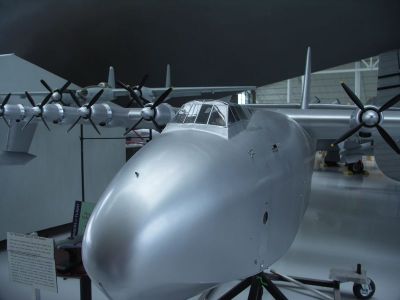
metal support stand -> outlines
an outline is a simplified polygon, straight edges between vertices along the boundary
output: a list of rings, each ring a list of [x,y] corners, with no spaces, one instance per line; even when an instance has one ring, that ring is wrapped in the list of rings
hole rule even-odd
[[[273,281],[291,282],[291,280],[278,274],[274,273],[267,273],[261,272],[261,273],[245,279],[228,291],[222,296],[218,300],[231,300],[233,299],[250,286],[250,292],[249,290],[248,300],[261,300],[263,293],[264,289],[276,300],[289,300],[276,285]],[[331,281],[327,280],[321,280],[305,278],[295,277],[289,277],[293,280],[304,285],[333,288],[334,292],[334,300],[340,300],[340,282],[335,280]],[[327,299],[330,296],[326,296]],[[307,288],[310,290],[312,288]]]
[[[81,161],[81,186],[82,198],[82,202],[86,201],[85,200],[85,191],[84,172],[84,143],[83,128],[83,124],[81,124],[80,127],[80,143]]]
[[[92,295],[91,282],[90,278],[86,275],[85,275],[81,277],[80,278],[80,299],[83,300],[92,300]]]
[[[249,290],[248,300],[261,300],[262,298],[264,288],[269,292],[274,299],[279,300],[289,300],[279,289],[268,277],[266,273],[263,272],[253,276],[245,279],[238,284],[218,299],[221,300],[231,300],[242,292],[250,286],[250,292]]]

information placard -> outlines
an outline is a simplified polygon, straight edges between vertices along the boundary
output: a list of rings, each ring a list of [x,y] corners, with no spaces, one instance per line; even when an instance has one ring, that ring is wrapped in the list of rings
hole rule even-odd
[[[54,243],[53,239],[45,238],[32,235],[29,235],[7,232],[7,245],[10,281],[32,286],[34,288],[57,292],[57,281],[54,254]]]

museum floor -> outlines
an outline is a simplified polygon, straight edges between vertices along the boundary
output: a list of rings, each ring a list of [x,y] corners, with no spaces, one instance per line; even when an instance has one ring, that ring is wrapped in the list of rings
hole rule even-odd
[[[296,239],[289,252],[280,260],[271,267],[277,271],[284,274],[323,279],[328,279],[329,268],[353,268],[356,263],[362,263],[367,269],[368,276],[375,281],[377,289],[373,299],[386,300],[400,300],[400,287],[399,283],[400,263],[400,185],[384,176],[376,168],[373,163],[367,163],[368,174],[350,176],[343,173],[343,169],[333,168],[318,168],[313,176],[312,193],[311,200],[301,227]],[[30,289],[8,282],[7,257],[6,252],[1,252],[0,257],[0,300],[19,300],[32,299],[32,293]],[[59,295],[42,292],[42,300],[65,299],[79,299],[79,284],[77,280],[63,280],[59,278]],[[317,299],[305,295],[292,288],[284,288],[283,291],[289,299]],[[342,284],[342,299],[352,299],[352,284]],[[100,300],[106,299],[94,286],[93,291],[93,299]],[[214,296],[217,296],[235,283],[231,283],[221,288]],[[245,292],[236,299],[247,299],[247,293]],[[273,299],[264,293],[263,299]]]

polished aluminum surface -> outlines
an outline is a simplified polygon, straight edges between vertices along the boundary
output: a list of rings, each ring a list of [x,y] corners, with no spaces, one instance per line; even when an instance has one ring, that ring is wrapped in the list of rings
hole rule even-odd
[[[142,149],[124,166],[105,191],[90,220],[85,235],[83,246],[83,259],[86,270],[94,282],[114,299],[181,299],[189,297],[213,285],[257,273],[281,257],[287,250],[295,237],[305,209],[309,193],[314,155],[314,146],[308,136],[297,123],[280,114],[266,111],[260,111],[253,114],[246,128],[229,140],[211,133],[195,130],[166,131]],[[295,169],[299,176],[292,176]]]

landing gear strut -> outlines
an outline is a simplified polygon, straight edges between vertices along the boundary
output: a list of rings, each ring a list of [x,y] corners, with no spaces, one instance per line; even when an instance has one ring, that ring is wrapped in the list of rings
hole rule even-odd
[[[364,171],[364,165],[362,161],[360,160],[354,163],[347,164],[347,169],[355,174],[362,174]]]
[[[353,295],[359,299],[369,299],[374,295],[376,288],[375,284],[373,280],[369,278],[367,278],[367,282],[364,284],[358,283],[354,283],[353,286]],[[357,264],[357,268],[356,273],[362,275],[361,264]]]

